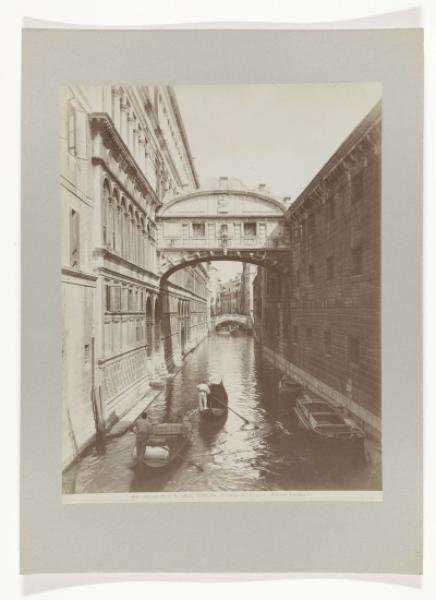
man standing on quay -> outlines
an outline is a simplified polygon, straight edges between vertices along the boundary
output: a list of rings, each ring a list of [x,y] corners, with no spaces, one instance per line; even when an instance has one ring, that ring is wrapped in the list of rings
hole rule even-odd
[[[145,410],[135,424],[134,428],[136,435],[136,449],[137,467],[141,473],[143,469],[144,460],[144,456],[146,449],[148,440],[151,434],[152,426],[149,420],[147,420],[147,413]]]

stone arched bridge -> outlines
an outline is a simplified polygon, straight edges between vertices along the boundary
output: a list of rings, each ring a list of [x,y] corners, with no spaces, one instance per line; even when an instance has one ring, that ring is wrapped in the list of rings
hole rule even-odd
[[[178,269],[191,265],[218,260],[225,260],[247,262],[279,270],[285,274],[289,268],[290,240],[289,233],[284,216],[286,205],[279,199],[272,197],[263,190],[247,190],[239,181],[222,178],[216,182],[210,182],[208,186],[177,197],[160,208],[156,215],[158,234],[159,267],[161,276],[165,278]]]
[[[241,326],[246,329],[251,328],[252,324],[252,320],[250,316],[239,314],[221,314],[214,317],[214,321],[215,327],[221,326],[226,323],[233,323]]]

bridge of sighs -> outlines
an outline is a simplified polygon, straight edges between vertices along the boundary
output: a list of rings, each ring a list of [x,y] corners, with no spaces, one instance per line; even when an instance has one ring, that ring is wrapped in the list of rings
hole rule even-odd
[[[222,177],[216,184],[180,196],[162,206],[156,216],[158,231],[158,244],[160,273],[163,280],[178,269],[201,262],[229,260],[253,263],[287,272],[289,264],[290,239],[284,217],[286,206],[283,202],[269,195],[263,190],[252,191],[243,187],[238,180],[229,180]],[[222,186],[224,179],[228,185]]]

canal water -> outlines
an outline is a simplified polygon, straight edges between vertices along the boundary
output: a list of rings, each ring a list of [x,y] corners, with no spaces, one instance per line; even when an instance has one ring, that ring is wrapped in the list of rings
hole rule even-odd
[[[131,433],[109,440],[103,448],[93,448],[79,461],[63,474],[63,493],[140,492],[190,492],[306,490],[381,490],[380,465],[367,465],[363,452],[348,452],[321,441],[299,426],[297,418],[288,401],[279,398],[277,385],[281,374],[262,359],[257,345],[251,336],[226,336],[212,335],[191,353],[180,370],[148,409],[153,423],[181,421],[187,413],[192,413],[193,439],[181,458],[164,470],[138,475],[131,468],[131,452],[135,442],[135,435]],[[222,426],[202,424],[197,411],[197,383],[222,378],[229,397],[229,406],[248,420],[248,425],[231,411]]]

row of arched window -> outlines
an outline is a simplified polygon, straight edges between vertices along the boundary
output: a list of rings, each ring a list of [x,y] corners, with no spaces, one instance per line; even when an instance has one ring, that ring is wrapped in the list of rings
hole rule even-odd
[[[109,183],[106,179],[103,185],[102,212],[102,241],[104,246],[133,263],[145,268],[151,269],[155,268],[155,256],[156,252],[155,245],[154,225],[147,221],[145,217],[138,211],[126,197],[120,194],[116,188],[111,191]]]
[[[112,112],[111,117],[116,128],[129,149],[131,154],[155,190],[158,197],[162,200],[166,194],[174,195],[177,189],[176,185],[163,165],[162,161],[156,150],[152,150],[149,141],[146,136],[146,132],[130,103],[126,93],[121,88],[115,87],[112,90]]]

